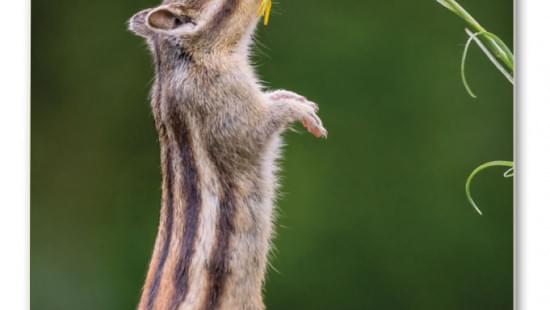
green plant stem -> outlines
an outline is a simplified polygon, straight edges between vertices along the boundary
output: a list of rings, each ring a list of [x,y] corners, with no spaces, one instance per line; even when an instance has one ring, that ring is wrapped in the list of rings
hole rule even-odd
[[[514,73],[514,58],[513,54],[507,46],[503,43],[501,39],[496,36],[491,34],[471,15],[459,4],[454,0],[436,0],[439,3],[451,11],[464,20],[473,31],[475,33],[483,33],[480,37],[487,45],[487,46],[496,57],[505,65],[509,72]]]
[[[464,20],[467,23],[477,32],[486,32],[485,28],[481,26],[481,24],[460,5],[455,1],[453,0],[443,0],[449,9]]]
[[[463,81],[465,81],[464,68],[466,58],[467,51],[472,39],[473,39],[487,57],[493,64],[508,80],[512,84],[514,84],[514,80],[512,76],[503,66],[493,55],[487,48],[478,38],[478,36],[483,35],[492,36],[496,37],[494,34],[486,32],[484,33],[479,33],[473,34],[467,27],[465,30],[470,37],[465,47],[462,60],[461,68]]]
[[[466,32],[469,37],[462,55],[461,68],[461,75],[464,86],[468,93],[474,98],[476,97],[472,91],[466,79],[465,68],[465,64],[469,47],[473,40],[480,47],[483,52],[504,76],[514,85],[514,58],[513,54],[506,44],[496,35],[487,31],[479,22],[454,0],[435,0],[440,4],[464,20],[468,25]],[[514,164],[510,161],[493,161],[481,165],[474,170],[467,179],[465,186],[466,195],[470,203],[481,216],[482,213],[473,199],[471,193],[470,189],[472,181],[478,173],[487,168],[496,166],[511,167],[504,174],[504,178],[510,178],[514,176]]]

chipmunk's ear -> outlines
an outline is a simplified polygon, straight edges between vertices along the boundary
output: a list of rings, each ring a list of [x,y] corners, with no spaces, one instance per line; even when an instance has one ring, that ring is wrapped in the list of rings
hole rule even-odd
[[[142,37],[146,38],[150,37],[153,33],[151,29],[146,25],[146,18],[148,15],[152,10],[153,9],[145,9],[135,14],[128,22],[128,29],[135,34]]]
[[[146,22],[147,26],[156,31],[165,32],[186,32],[192,29],[196,25],[191,16],[187,15],[184,7],[176,3],[177,4],[164,5],[150,11],[146,18]]]

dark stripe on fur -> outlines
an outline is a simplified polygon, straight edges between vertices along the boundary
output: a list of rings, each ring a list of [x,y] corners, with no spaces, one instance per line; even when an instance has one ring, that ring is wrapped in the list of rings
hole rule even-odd
[[[229,253],[230,239],[235,230],[234,225],[234,220],[236,211],[235,190],[233,183],[232,176],[227,170],[222,163],[217,163],[218,176],[221,183],[223,192],[220,203],[216,235],[216,243],[208,265],[208,288],[204,310],[213,310],[218,307],[224,290],[225,283],[230,272],[229,265]],[[211,153],[212,160],[217,161],[213,158],[215,153]]]
[[[181,168],[182,178],[183,183],[181,190],[184,196],[185,205],[184,214],[185,221],[184,230],[181,246],[181,250],[176,267],[173,280],[174,282],[175,292],[170,309],[176,309],[186,298],[189,288],[189,271],[192,258],[195,248],[195,241],[197,234],[201,204],[201,200],[199,182],[199,176],[195,159],[192,147],[191,134],[186,123],[182,122],[176,114],[173,118],[173,128],[180,155],[178,164]]]
[[[238,0],[225,0],[225,1],[219,11],[215,13],[206,30],[205,29],[205,34],[212,36],[217,36],[219,32],[227,26],[225,24],[234,13],[237,8],[238,4]]]
[[[186,5],[190,7],[190,8],[197,9],[197,10],[203,8],[204,5],[207,4],[208,0],[188,0],[186,3]]]
[[[155,299],[158,293],[163,270],[165,264],[168,256],[172,236],[173,218],[173,185],[172,158],[170,147],[164,146],[167,148],[165,152],[167,153],[165,160],[164,158],[166,175],[166,185],[165,190],[167,191],[167,195],[165,209],[165,223],[161,224],[164,228],[163,237],[164,242],[161,251],[158,265],[154,275],[153,282],[150,288],[147,305],[147,309],[153,309]]]

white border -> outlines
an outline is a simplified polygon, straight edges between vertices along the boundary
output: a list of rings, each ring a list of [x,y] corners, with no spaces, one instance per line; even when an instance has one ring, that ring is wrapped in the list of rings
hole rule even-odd
[[[0,122],[0,141],[2,145],[0,153],[0,187],[1,191],[0,216],[0,240],[2,247],[1,261],[2,271],[2,279],[0,283],[0,291],[3,309],[29,309],[29,183],[29,117],[30,53],[30,1],[17,0],[4,3],[2,9],[4,13],[0,19],[0,29],[2,41],[2,47],[0,51],[0,90],[1,97]]]
[[[550,310],[550,165],[548,161],[550,157],[550,1],[517,1],[518,29],[516,37],[517,48],[517,137],[516,176],[517,186],[517,296],[516,305],[522,310]],[[0,140],[2,144],[0,155],[0,240],[3,250],[0,259],[3,270],[0,285],[3,309],[29,309],[29,144],[30,108],[29,104],[30,78],[30,4],[28,0],[18,0],[5,3],[3,7],[4,14],[0,20],[0,30],[3,43],[0,52],[0,91],[1,96],[0,125]]]
[[[517,193],[519,205],[517,214],[518,236],[517,277],[518,281],[517,302],[519,309],[536,310],[550,310],[550,162],[550,92],[550,1],[532,1],[518,1],[518,9],[519,25],[517,34],[518,50],[518,105],[517,117],[519,121],[517,179],[519,185]]]

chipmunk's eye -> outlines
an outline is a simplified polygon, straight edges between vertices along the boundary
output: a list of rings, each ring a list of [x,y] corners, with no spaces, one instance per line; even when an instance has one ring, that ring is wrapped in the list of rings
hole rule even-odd
[[[177,16],[179,17],[175,17],[174,26],[176,28],[184,24],[194,24],[193,20],[191,17],[187,16]]]

